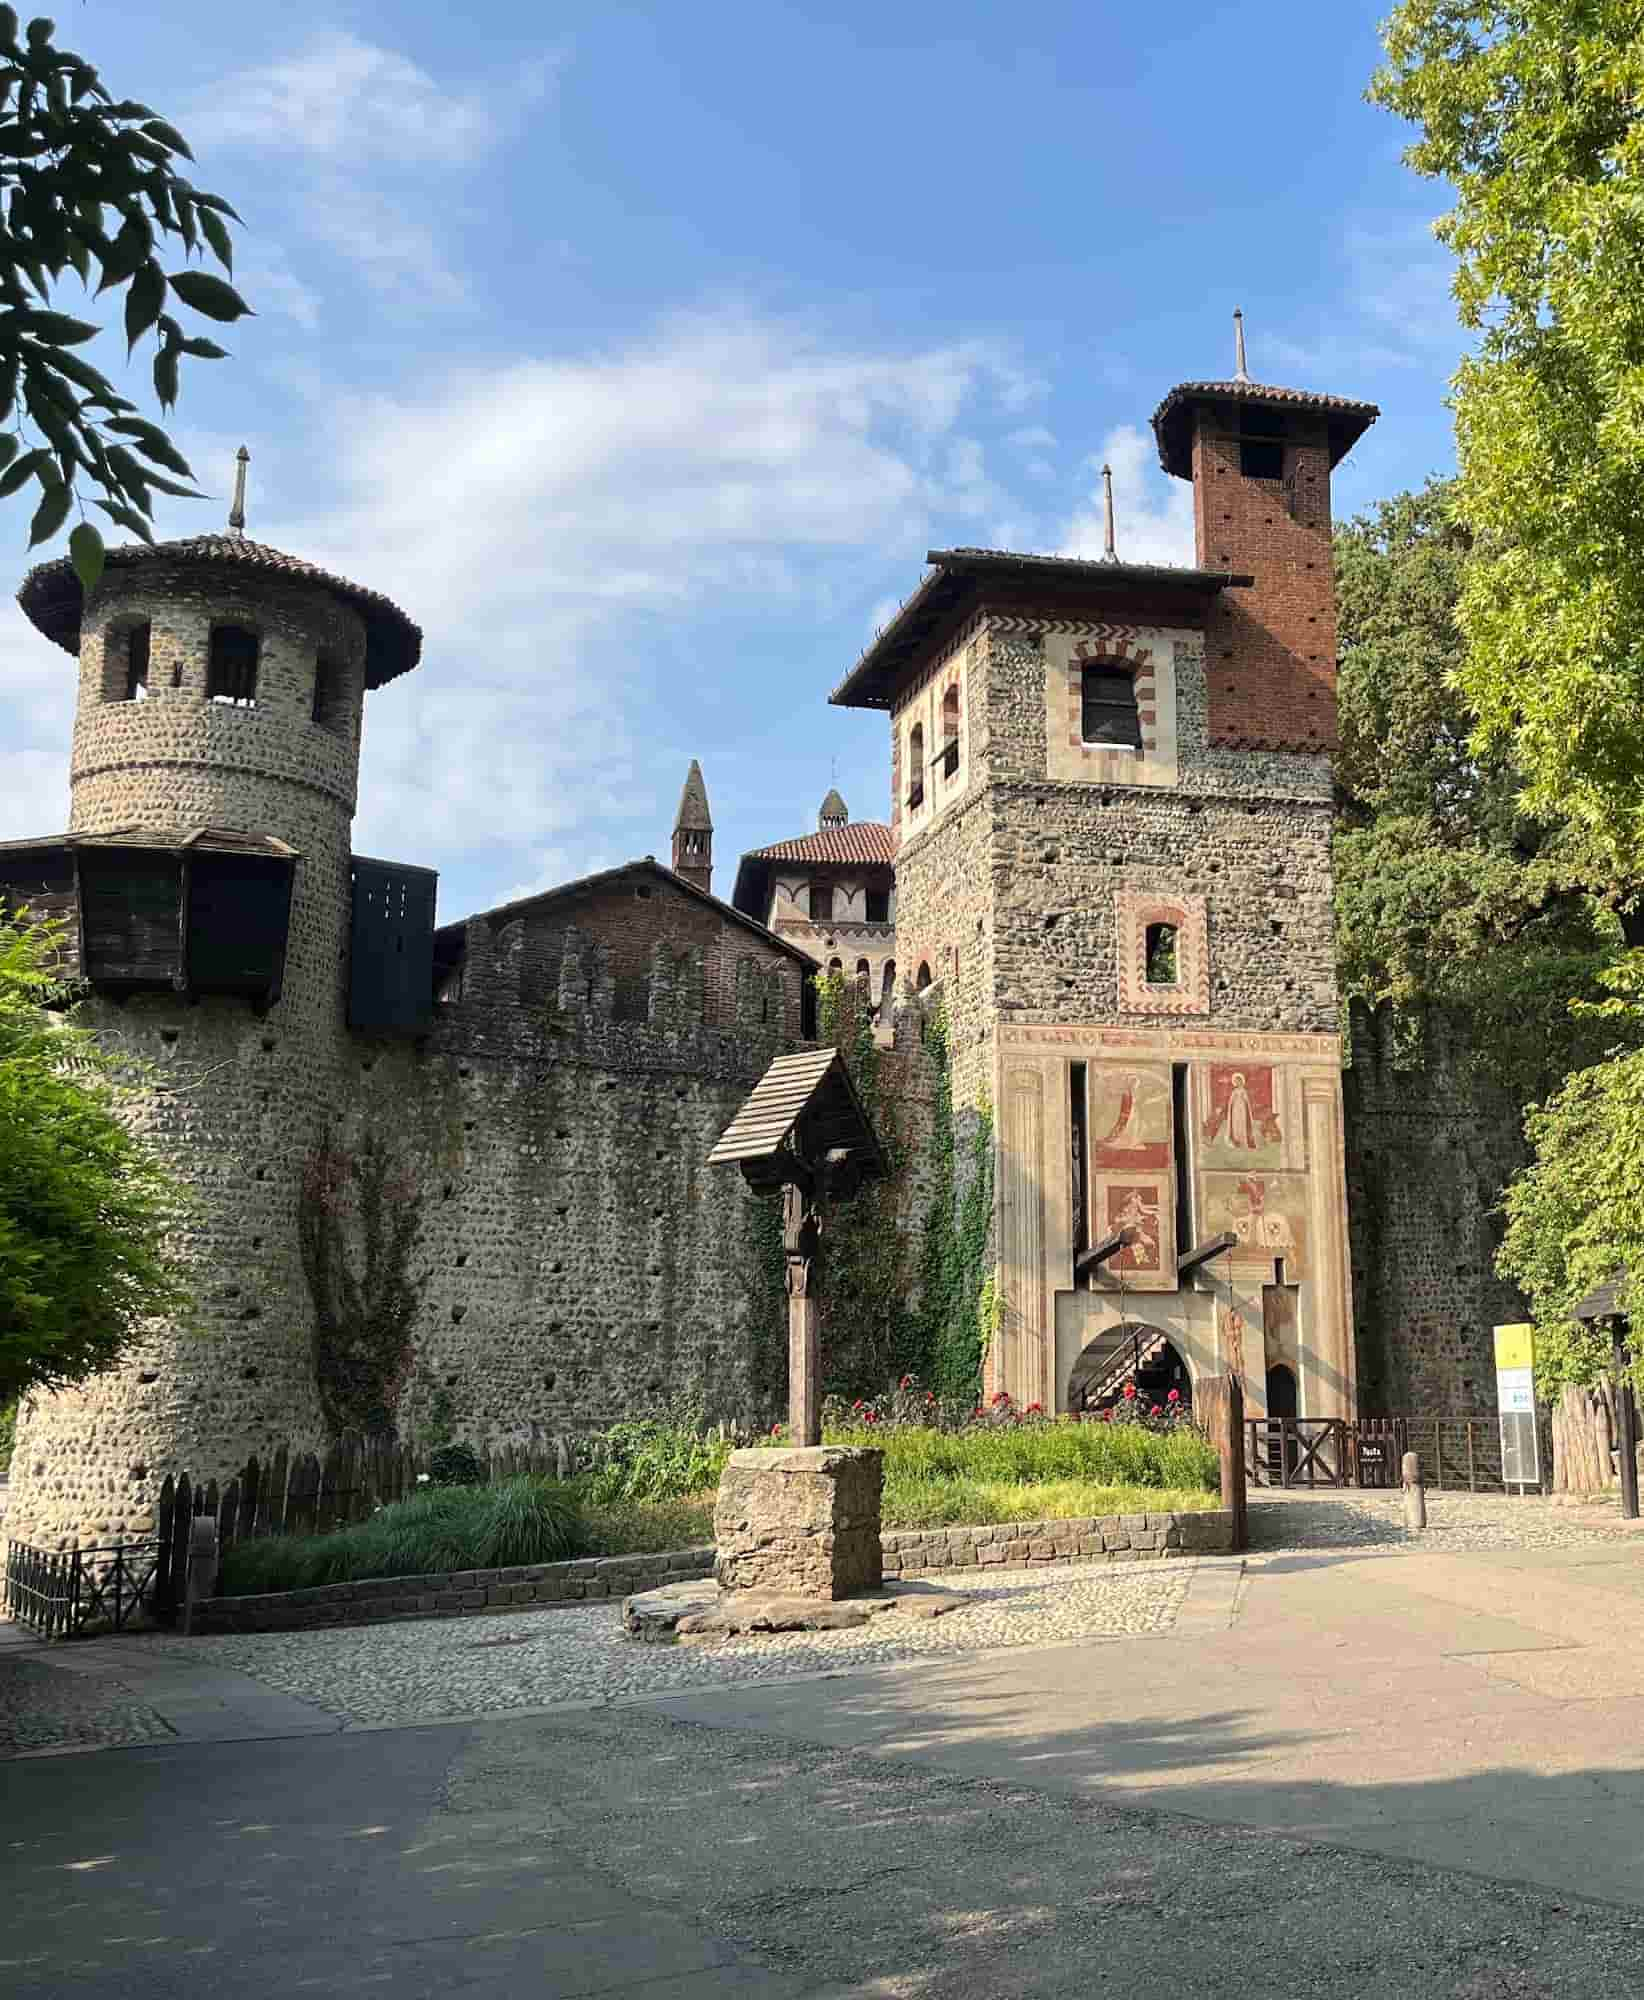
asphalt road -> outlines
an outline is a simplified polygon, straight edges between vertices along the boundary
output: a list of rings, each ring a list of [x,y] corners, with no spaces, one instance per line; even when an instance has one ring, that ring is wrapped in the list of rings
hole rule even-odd
[[[459,1725],[41,1757],[5,1767],[0,1986],[15,2000],[64,1995],[195,2000],[301,1994],[576,1996],[991,1996],[1287,1996],[1395,1994],[1402,2000],[1556,2000],[1644,1991],[1644,1913],[1378,1855],[1073,1795],[1053,1784],[958,1776],[917,1763],[637,1706]]]

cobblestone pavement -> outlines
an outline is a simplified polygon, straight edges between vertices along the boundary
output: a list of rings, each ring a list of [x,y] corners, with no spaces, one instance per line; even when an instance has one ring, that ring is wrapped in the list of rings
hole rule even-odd
[[[623,1633],[619,1604],[281,1633],[150,1640],[152,1647],[235,1670],[355,1723],[389,1723],[494,1713],[566,1702],[616,1700],[808,1673],[878,1666],[977,1649],[1163,1633],[1173,1625],[1196,1566],[1190,1558],[1153,1564],[1059,1566],[970,1577],[944,1573],[940,1584],[974,1601],[965,1608],[928,1622],[893,1613],[849,1631],[768,1635],[686,1647],[640,1644]]]
[[[1637,1532],[1533,1497],[1427,1490],[1428,1528],[1418,1536],[1407,1536],[1403,1523],[1403,1498],[1401,1492],[1331,1492],[1312,1497],[1300,1493],[1254,1489],[1249,1500],[1250,1539],[1252,1552],[1372,1547],[1379,1553],[1453,1554],[1466,1552],[1552,1549],[1637,1539]]]
[[[48,1663],[39,1656],[25,1658],[9,1648],[0,1654],[0,1756],[13,1756],[20,1752],[63,1747],[116,1747],[172,1739],[173,1733],[161,1717],[133,1692],[106,1679],[90,1680]]]

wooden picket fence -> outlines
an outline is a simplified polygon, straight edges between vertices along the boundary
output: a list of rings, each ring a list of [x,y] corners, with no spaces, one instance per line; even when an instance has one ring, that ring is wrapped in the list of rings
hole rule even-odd
[[[344,1434],[323,1455],[280,1448],[265,1463],[253,1454],[239,1473],[224,1481],[197,1479],[186,1472],[165,1477],[157,1505],[158,1557],[152,1587],[152,1610],[157,1617],[173,1618],[184,1601],[193,1520],[205,1517],[215,1520],[219,1553],[238,1540],[282,1534],[311,1535],[346,1526],[419,1489],[430,1474],[431,1453],[389,1440]],[[521,1475],[566,1478],[585,1468],[599,1449],[599,1439],[564,1437],[524,1445],[501,1445],[476,1453],[482,1482],[491,1483]]]

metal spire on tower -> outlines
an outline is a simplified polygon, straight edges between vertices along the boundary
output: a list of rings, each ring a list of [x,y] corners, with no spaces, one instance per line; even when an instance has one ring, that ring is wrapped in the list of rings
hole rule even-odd
[[[1241,383],[1248,383],[1250,379],[1247,369],[1242,309],[1235,308],[1233,313],[1235,341],[1235,367],[1234,380]]]
[[[247,470],[250,455],[247,447],[243,443],[236,455],[236,468],[233,500],[228,518],[228,527],[230,535],[243,538],[245,526],[245,497]]]
[[[1104,463],[1102,470],[1104,497],[1104,514],[1105,544],[1103,561],[1117,563],[1115,535],[1115,518],[1111,467]]]

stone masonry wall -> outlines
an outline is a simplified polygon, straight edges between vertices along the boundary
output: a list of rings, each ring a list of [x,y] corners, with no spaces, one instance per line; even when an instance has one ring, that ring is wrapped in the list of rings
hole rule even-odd
[[[1368,1414],[1410,1413],[1431,1418],[1490,1418],[1496,1406],[1492,1327],[1528,1317],[1522,1296],[1493,1270],[1503,1224],[1496,1211],[1505,1183],[1526,1160],[1521,1106],[1462,1066],[1462,1054],[1442,1019],[1427,1023],[1424,1065],[1414,1070],[1394,1065],[1389,1025],[1354,1009],[1351,1064],[1344,1073],[1349,1224],[1362,1409]]]

